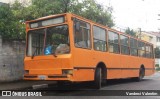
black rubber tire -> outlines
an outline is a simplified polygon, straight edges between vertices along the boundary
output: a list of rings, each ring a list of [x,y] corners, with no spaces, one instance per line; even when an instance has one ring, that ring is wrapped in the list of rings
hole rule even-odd
[[[145,69],[144,68],[140,68],[139,71],[139,77],[137,77],[134,79],[138,82],[142,80],[144,78],[145,74]]]
[[[102,85],[102,73],[101,68],[97,67],[99,68],[96,68],[94,80],[94,88],[96,89],[100,89]]]

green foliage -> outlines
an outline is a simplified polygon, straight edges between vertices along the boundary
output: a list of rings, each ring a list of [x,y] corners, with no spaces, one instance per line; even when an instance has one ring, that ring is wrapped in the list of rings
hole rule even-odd
[[[156,71],[160,71],[160,68],[156,68]]]
[[[14,16],[9,5],[2,5],[0,8],[0,14],[1,12],[0,17],[0,35],[3,37],[7,38],[8,37],[13,33],[14,33],[14,30],[12,28],[15,26],[13,18]]]
[[[82,8],[83,11],[82,16],[88,19],[92,20],[101,24],[106,25],[110,27],[114,26],[113,19],[112,21],[111,12],[110,14],[107,10],[106,11],[102,5],[96,3],[95,0],[83,0],[83,5],[82,3],[83,7],[84,9],[85,7],[84,11]]]
[[[0,6],[0,35],[1,35],[5,38],[20,39],[24,39],[25,37],[25,26],[24,21],[31,20],[42,17],[50,15],[63,13],[67,13],[67,12],[76,14],[104,25],[106,25],[110,27],[114,26],[111,13],[110,13],[101,5],[95,2],[95,0],[31,0],[31,4],[27,5],[25,3],[21,3],[17,0],[13,3],[14,4]]]
[[[41,17],[49,15],[63,13],[67,13],[67,12],[76,14],[84,17],[88,19],[90,19],[94,21],[104,25],[108,25],[110,27],[114,26],[113,19],[112,21],[112,16],[107,10],[106,11],[102,5],[96,3],[95,0],[53,0],[32,0],[32,5],[30,7],[35,9],[33,11],[34,13],[32,17],[35,18]]]
[[[136,36],[136,32],[132,29],[131,29],[128,27],[125,32],[125,33],[135,37]]]
[[[158,68],[159,66],[159,64],[157,64],[154,66]]]
[[[19,4],[18,6],[18,2],[14,3],[12,6],[8,5],[1,5],[0,8],[0,14],[1,12],[0,17],[0,35],[5,39],[24,39],[25,37],[25,25],[21,23],[23,22],[21,20],[23,16],[20,14],[22,14],[19,9],[21,9],[20,6]]]

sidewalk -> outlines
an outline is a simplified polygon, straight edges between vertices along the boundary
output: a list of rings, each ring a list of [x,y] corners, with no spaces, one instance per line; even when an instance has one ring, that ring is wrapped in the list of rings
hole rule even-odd
[[[33,84],[34,85],[47,84],[54,84],[57,82],[53,81],[26,81],[22,80],[20,81],[9,82],[3,83],[5,82],[1,83],[0,84],[0,90],[16,90],[20,89],[31,88]]]

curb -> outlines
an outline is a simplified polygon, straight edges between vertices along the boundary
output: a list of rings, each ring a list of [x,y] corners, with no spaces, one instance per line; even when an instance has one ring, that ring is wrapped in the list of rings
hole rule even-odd
[[[16,81],[12,82],[3,83],[5,82],[1,83],[0,84],[0,90],[24,90],[33,89],[33,86],[48,85],[52,84],[56,84],[56,81],[27,81],[21,80],[23,81],[17,81],[15,82]]]

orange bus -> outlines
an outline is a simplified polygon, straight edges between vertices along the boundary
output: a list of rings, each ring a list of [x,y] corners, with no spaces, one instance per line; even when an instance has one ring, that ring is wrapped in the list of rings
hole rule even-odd
[[[145,76],[153,74],[155,69],[154,66],[154,59],[153,44],[133,37],[124,33],[118,31],[102,25],[96,23],[92,21],[76,15],[69,13],[65,13],[63,14],[53,15],[26,22],[26,53],[24,61],[24,70],[25,68],[24,80],[52,80],[56,81],[60,84],[65,81],[76,82],[89,81],[93,81],[95,88],[99,89],[103,83],[105,83],[106,79],[132,78],[133,78],[139,81]]]

